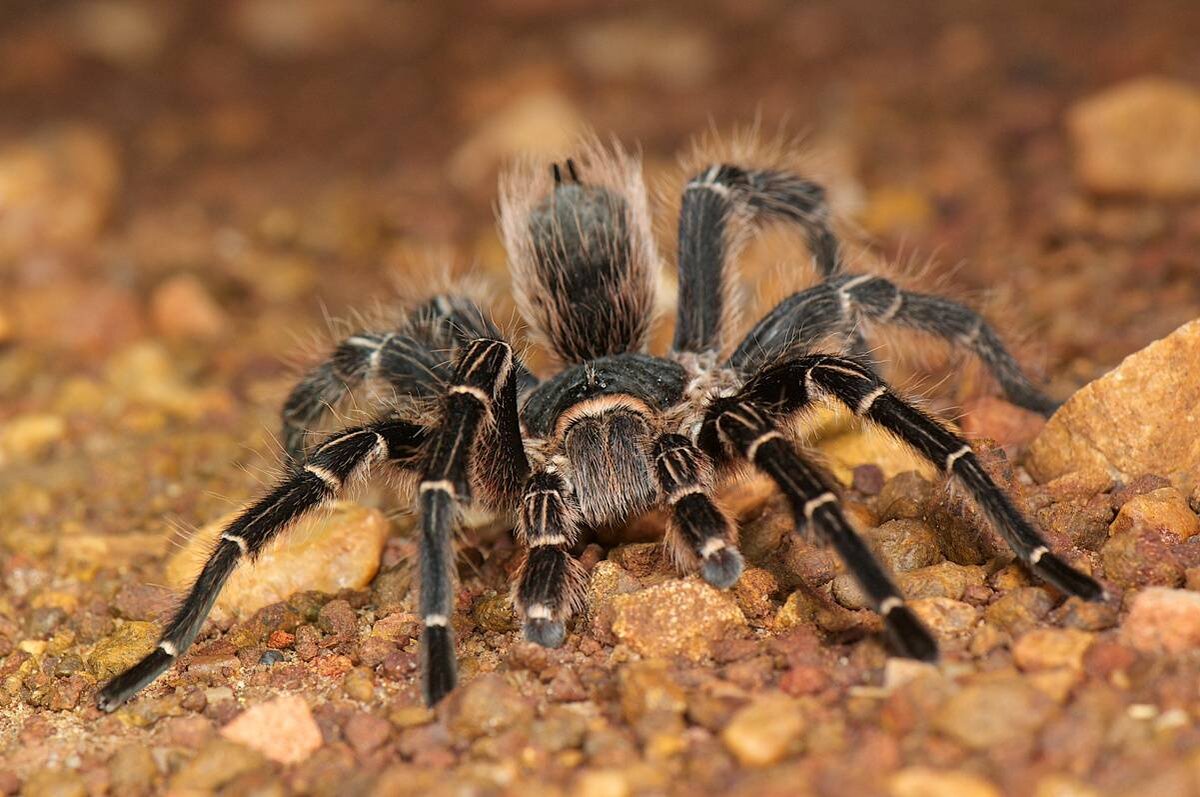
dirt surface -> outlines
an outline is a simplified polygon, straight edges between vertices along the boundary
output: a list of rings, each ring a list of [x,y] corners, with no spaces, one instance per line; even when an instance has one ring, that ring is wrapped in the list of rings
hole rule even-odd
[[[1103,579],[1111,600],[1087,606],[1036,584],[945,485],[905,471],[868,444],[837,447],[851,512],[943,645],[938,669],[888,657],[879,624],[831,555],[791,536],[786,505],[756,481],[733,494],[750,569],[729,594],[676,578],[656,544],[629,541],[659,528],[651,517],[587,549],[588,605],[559,651],[522,643],[506,590],[518,553],[502,522],[466,533],[455,619],[463,686],[435,713],[420,706],[411,579],[411,519],[387,488],[358,497],[385,514],[391,531],[360,587],[294,596],[241,618],[228,614],[209,626],[182,663],[116,714],[94,709],[96,683],[148,648],[171,601],[165,565],[177,542],[251,498],[278,467],[278,406],[296,374],[350,318],[426,292],[439,275],[472,273],[495,290],[497,319],[515,318],[492,214],[498,169],[524,149],[564,155],[585,126],[641,146],[649,179],[670,198],[682,184],[673,159],[699,133],[758,122],[764,136],[800,133],[843,218],[874,245],[853,267],[893,264],[909,283],[948,292],[983,308],[1050,393],[1062,399],[1200,313],[1200,185],[1188,182],[1196,151],[1167,138],[1192,123],[1200,77],[1200,8],[1189,2],[935,2],[587,4],[521,0],[427,4],[366,0],[8,3],[0,13],[0,603],[0,794],[505,794],[1124,795],[1200,794],[1200,492],[1171,462],[1129,478],[1080,471],[1037,485],[1020,464],[1042,424],[999,400],[978,370],[938,354],[894,374],[978,439],[981,456],[1067,558]],[[811,278],[797,238],[776,234],[747,255],[748,318]],[[1097,104],[1112,87],[1155,75],[1174,81]],[[1103,161],[1151,151],[1154,180]]]

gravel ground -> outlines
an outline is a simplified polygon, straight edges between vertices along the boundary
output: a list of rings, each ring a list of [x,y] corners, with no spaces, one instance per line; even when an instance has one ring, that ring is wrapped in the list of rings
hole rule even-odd
[[[1200,10],[1188,2],[975,3],[930,2],[607,4],[529,0],[431,4],[328,0],[8,2],[0,22],[0,498],[0,795],[152,794],[759,795],[1200,795],[1200,449],[1193,416],[1200,397],[1200,328],[1200,226]],[[679,190],[673,158],[696,133],[757,120],[765,135],[799,132],[846,223],[873,243],[855,262],[981,306],[1055,397],[1077,396],[1048,424],[1001,401],[976,367],[909,341],[888,341],[894,376],[973,437],[981,457],[1066,557],[1104,581],[1110,600],[1086,605],[1035,583],[961,499],[905,453],[831,416],[815,441],[845,485],[848,509],[946,651],[938,668],[888,657],[877,619],[831,554],[793,536],[785,504],[759,480],[729,489],[750,569],[729,593],[675,575],[655,540],[662,520],[651,516],[598,537],[581,555],[590,575],[586,607],[561,650],[522,643],[506,589],[518,555],[504,522],[473,518],[462,542],[455,624],[463,685],[434,713],[419,702],[408,513],[387,488],[372,489],[309,524],[230,590],[191,653],[139,698],[110,716],[92,707],[95,685],[148,649],[213,524],[257,492],[278,468],[277,408],[296,373],[357,310],[370,315],[424,289],[431,273],[468,274],[497,290],[496,318],[514,317],[492,215],[497,169],[523,149],[562,151],[585,126],[641,144],[650,181]],[[794,237],[774,233],[746,255],[750,317],[806,281]]]

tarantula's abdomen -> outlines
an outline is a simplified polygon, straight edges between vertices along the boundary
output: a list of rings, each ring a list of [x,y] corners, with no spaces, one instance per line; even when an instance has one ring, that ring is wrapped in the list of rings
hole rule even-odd
[[[620,152],[607,152],[593,145],[585,154],[587,160],[582,167],[568,160],[566,167],[529,168],[509,176],[502,187],[501,221],[521,313],[543,342],[566,363],[579,363],[602,356],[644,349],[652,318],[658,264],[652,240],[644,190],[637,162]]]

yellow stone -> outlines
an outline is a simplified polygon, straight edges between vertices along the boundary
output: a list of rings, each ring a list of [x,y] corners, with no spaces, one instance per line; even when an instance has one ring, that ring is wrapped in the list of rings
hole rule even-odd
[[[384,545],[389,534],[389,525],[381,510],[338,501],[327,512],[319,512],[303,519],[265,549],[253,563],[244,561],[233,573],[214,606],[213,615],[245,618],[263,606],[282,601],[299,592],[312,591],[335,593],[343,589],[360,589],[370,584],[378,569]],[[219,536],[238,513],[231,514],[201,529],[167,563],[165,576],[168,586],[185,590],[192,583]]]

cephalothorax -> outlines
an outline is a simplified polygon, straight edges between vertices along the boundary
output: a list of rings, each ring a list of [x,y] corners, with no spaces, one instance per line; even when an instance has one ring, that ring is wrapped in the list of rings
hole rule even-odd
[[[419,525],[419,611],[424,624],[421,646],[426,699],[435,704],[455,686],[452,541],[458,508],[470,501],[515,514],[517,539],[527,550],[512,593],[528,639],[549,647],[564,643],[567,621],[579,608],[586,575],[571,553],[582,531],[660,505],[668,517],[666,544],[677,564],[721,589],[733,585],[743,570],[734,521],[712,497],[723,477],[748,464],[769,476],[791,503],[797,528],[833,546],[880,615],[898,654],[934,660],[938,648],[842,512],[835,482],[789,439],[790,420],[817,401],[833,401],[893,434],[962,486],[1028,568],[1065,593],[1095,599],[1102,587],[1061,560],[985,471],[963,439],[895,393],[876,374],[861,334],[862,322],[899,325],[931,334],[977,354],[1013,403],[1047,414],[1057,406],[1030,384],[991,328],[975,312],[947,299],[903,290],[882,277],[845,271],[821,186],[785,170],[718,163],[700,168],[683,190],[679,226],[679,300],[673,345],[665,357],[646,353],[659,266],[639,163],[619,149],[588,142],[580,163],[519,168],[501,184],[501,223],[519,306],[537,341],[558,357],[562,370],[539,381],[523,364],[484,311],[465,298],[445,294],[411,310],[397,329],[363,331],[347,338],[296,386],[284,407],[284,435],[291,460],[279,484],[230,523],[152,654],[108,683],[98,695],[101,708],[111,711],[162,673],[192,643],[229,573],[302,515],[326,504],[375,467],[388,467],[414,476]],[[739,341],[730,341],[733,271],[741,247],[753,230],[770,221],[796,222],[805,232],[821,282],[780,302]],[[364,380],[379,380],[403,397],[427,400],[439,408],[431,417],[417,417],[409,400],[385,405],[374,420],[305,448],[305,432],[327,408]],[[839,338],[851,354],[815,352],[817,342]]]

